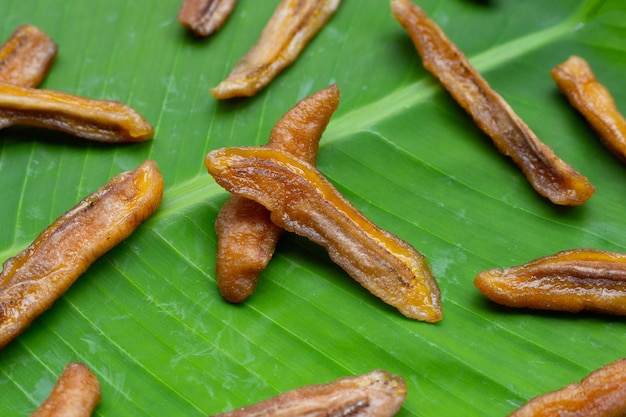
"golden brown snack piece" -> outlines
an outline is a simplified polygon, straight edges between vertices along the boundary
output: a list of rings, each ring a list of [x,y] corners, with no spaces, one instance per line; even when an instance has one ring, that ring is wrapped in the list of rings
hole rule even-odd
[[[491,138],[500,152],[510,157],[521,169],[532,186],[539,194],[548,198],[555,204],[571,206],[581,205],[593,195],[595,189],[584,176],[562,160],[530,130],[528,126],[519,118],[501,96],[497,94],[471,65],[462,52],[447,37],[437,24],[430,19],[419,7],[407,0],[394,0],[391,4],[393,15],[407,31],[422,58],[424,67],[434,75],[456,100],[473,118],[476,124]]]
[[[216,267],[218,286],[222,295],[227,301],[235,303],[242,302],[253,293],[256,288],[259,274],[263,271],[273,254],[283,229],[273,223],[270,218],[270,212],[262,205],[244,197],[232,195],[220,210],[215,225],[218,238],[218,249]],[[340,93],[337,85],[332,85],[300,101],[277,122],[270,134],[269,148],[280,149],[312,164],[316,163],[319,141],[331,117],[338,105]]]
[[[23,125],[48,128],[62,131],[80,137],[97,141],[114,143],[125,142],[141,142],[152,138],[154,133],[153,127],[139,114],[133,109],[117,101],[87,99],[82,97],[55,91],[29,88],[0,83],[0,129],[15,125]]]
[[[511,307],[576,312],[585,310],[618,315],[626,315],[626,254],[589,249],[574,249],[539,258],[520,266],[501,269],[491,269],[479,273],[475,279],[474,284],[484,295],[493,301]]]
[[[340,0],[282,0],[267,24],[256,44],[240,59],[226,79],[210,91],[214,97],[220,99],[254,95],[272,81],[274,77],[293,62],[308,43],[325,24],[338,8]]]
[[[340,91],[336,83],[309,96],[299,102],[282,117],[274,126],[270,134],[270,139],[267,146],[271,148],[285,151],[314,165],[316,165],[319,142],[333,114],[338,107],[340,96]]]
[[[4,347],[30,325],[32,321],[51,306],[77,279],[97,259],[126,238],[157,209],[160,204],[163,192],[163,180],[155,162],[147,160],[135,170],[119,174],[60,217],[43,231],[28,248],[4,262],[0,278],[0,348]]]
[[[277,243],[284,230],[272,223],[268,210],[256,202],[240,196],[232,195],[221,208],[215,223],[215,228],[218,239],[218,247],[216,261],[216,274],[219,291],[224,299],[232,303],[240,303],[253,294],[257,286],[259,274],[264,270],[273,255]]]
[[[507,417],[621,417],[626,416],[626,359],[620,359],[591,373],[579,383],[573,383],[561,389],[534,398]]]
[[[598,134],[603,144],[622,161],[626,163],[626,121],[617,108],[614,100],[608,89],[597,80],[589,64],[583,58],[576,56],[571,56],[568,60],[554,68],[551,72],[552,77],[561,91],[567,98],[573,107],[583,115]]]
[[[192,31],[196,36],[208,36],[221,28],[236,5],[236,0],[184,0],[178,14],[178,19],[181,25]]]
[[[44,31],[33,25],[22,25],[16,29],[10,38],[0,46],[0,83],[4,83],[33,88],[37,87],[44,78],[56,56],[58,48],[56,44]]]
[[[236,409],[232,411],[216,415],[213,417],[261,417],[265,416],[282,417],[323,417],[334,416],[367,417],[390,417],[395,415],[400,409],[407,395],[406,383],[403,378],[382,370],[377,370],[369,373],[356,376],[341,378],[330,383],[300,387],[252,405]]]
[[[91,372],[87,366],[81,363],[69,363],[65,368],[48,398],[42,403],[40,407],[31,414],[30,417],[90,417],[101,399],[101,390],[100,385],[95,375]]]
[[[351,276],[373,294],[396,308],[407,317],[430,322],[439,321],[442,317],[439,288],[423,255],[406,242],[375,225],[346,200],[338,191],[315,167],[284,152],[263,147],[225,148],[212,151],[206,156],[205,163],[209,172],[220,185],[232,193],[257,201],[271,211],[271,220],[284,229],[302,235],[323,246],[328,252],[332,260],[343,268]]]

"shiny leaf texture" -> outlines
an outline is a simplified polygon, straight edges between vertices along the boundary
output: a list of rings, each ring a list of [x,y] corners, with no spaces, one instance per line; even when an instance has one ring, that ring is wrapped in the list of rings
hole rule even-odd
[[[561,250],[584,247],[626,252],[626,167],[603,147],[594,133],[557,90],[549,71],[573,53],[585,57],[626,113],[626,11],[621,0],[415,0],[446,31],[488,81],[555,152],[589,178],[598,191],[582,208],[557,207],[535,193],[514,164],[500,153],[425,69],[406,33],[391,16],[388,0],[344,0],[338,11],[295,62],[254,98],[217,102],[209,93],[257,38],[278,1],[240,0],[225,26],[208,39],[194,39],[177,23],[178,0],[3,0],[0,37],[5,40],[19,24],[30,23],[40,26],[60,44],[57,59],[42,86],[94,98],[119,100],[134,107],[153,124],[157,132],[152,142],[128,145],[103,145],[40,129],[15,127],[0,131],[0,261],[4,261],[26,247],[43,228],[116,173],[136,167],[146,158],[157,160],[167,185],[161,209],[129,238],[95,263],[58,302],[0,354],[0,416],[26,416],[46,397],[66,363],[80,360],[92,368],[103,385],[103,399],[96,411],[97,416],[201,416],[225,411],[304,385],[383,368],[406,377],[409,394],[399,416],[504,416],[532,397],[580,379],[593,370],[626,355],[626,325],[622,318],[590,314],[543,313],[498,307],[482,297],[471,282],[482,269],[515,265]],[[321,142],[318,167],[355,206],[376,223],[411,243],[428,258],[442,290],[444,319],[436,325],[406,319],[368,293],[331,262],[324,251],[302,237],[284,236],[254,295],[241,306],[223,302],[215,285],[215,216],[228,195],[208,175],[202,161],[207,151],[221,147],[265,144],[274,122],[300,99],[335,82],[342,91],[341,102]]]

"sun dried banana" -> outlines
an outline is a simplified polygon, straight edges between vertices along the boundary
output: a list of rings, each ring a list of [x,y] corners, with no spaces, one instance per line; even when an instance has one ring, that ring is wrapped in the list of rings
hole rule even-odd
[[[4,262],[0,277],[0,348],[4,347],[21,333],[41,314],[46,310],[102,255],[132,234],[137,227],[153,214],[160,204],[163,192],[163,179],[154,161],[146,161],[135,170],[118,174],[102,187],[86,197],[73,208],[61,216],[43,231],[28,248]]]

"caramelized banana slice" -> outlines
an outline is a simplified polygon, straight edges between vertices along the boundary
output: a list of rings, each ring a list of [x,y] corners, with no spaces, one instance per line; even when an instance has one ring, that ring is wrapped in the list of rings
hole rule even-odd
[[[179,11],[178,17],[179,23],[191,31],[198,36],[208,36],[221,28],[236,5],[236,0],[184,0]]]
[[[403,378],[378,369],[369,373],[352,377],[345,377],[326,384],[300,387],[264,401],[228,412],[216,415],[213,417],[327,417],[331,416],[358,417],[392,417],[399,411],[407,395],[406,383]]]
[[[338,8],[340,0],[282,0],[264,29],[259,40],[239,61],[225,80],[210,91],[216,99],[226,99],[234,97],[252,96],[266,86],[285,68],[295,61],[303,49],[325,24]]]
[[[114,177],[105,185],[85,198],[44,230],[28,248],[4,262],[0,278],[0,348],[4,347],[30,325],[32,321],[50,307],[76,280],[97,259],[126,238],[159,207],[163,192],[163,180],[155,162],[147,161],[133,171],[122,173]]]
[[[87,366],[81,363],[69,363],[65,368],[48,398],[42,403],[40,407],[31,414],[30,417],[90,417],[101,399],[101,387],[95,375],[91,372]]]
[[[572,106],[582,114],[599,136],[602,144],[623,162],[626,162],[626,120],[618,109],[611,93],[596,77],[590,65],[582,57],[572,56],[564,62],[552,69],[551,75],[560,90],[567,98]]]
[[[544,394],[534,398],[507,417],[617,417],[626,416],[626,359],[620,359],[599,369],[586,376],[582,381],[570,384],[558,390]]]
[[[327,181],[315,167],[284,152],[263,147],[227,148],[212,151],[206,156],[205,163],[209,172],[220,185],[232,193],[257,201],[271,211],[271,221],[287,230],[304,236],[326,248],[332,260],[342,267],[352,277],[372,293],[408,317],[429,322],[439,321],[442,317],[439,288],[423,255],[406,242],[375,225],[346,200],[331,183]]]
[[[497,303],[511,307],[574,312],[585,310],[618,315],[626,315],[626,254],[590,249],[574,249],[539,258],[522,265],[501,269],[492,269],[480,272],[474,280],[475,286],[487,297]]]
[[[48,128],[62,131],[83,138],[105,142],[141,142],[152,138],[154,133],[153,127],[139,114],[133,109],[117,101],[99,100],[94,100],[51,90],[43,90],[16,86],[0,83],[0,129],[15,125],[23,125]]]
[[[58,48],[56,44],[44,31],[33,25],[22,25],[16,29],[12,35],[0,48],[0,83],[4,83],[33,88],[37,87],[46,75],[56,56]]]

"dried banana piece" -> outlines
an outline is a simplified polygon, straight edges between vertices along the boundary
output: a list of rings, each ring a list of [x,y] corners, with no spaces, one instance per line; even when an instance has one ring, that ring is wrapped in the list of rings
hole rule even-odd
[[[572,56],[566,61],[552,69],[551,74],[561,92],[566,96],[573,107],[583,115],[598,134],[603,144],[622,161],[626,163],[626,121],[617,108],[614,100],[609,90],[598,81],[590,66],[582,57]]]
[[[626,416],[626,359],[620,359],[593,372],[578,383],[573,383],[560,389],[534,398],[507,417],[619,417]]]
[[[198,36],[208,36],[221,28],[236,5],[236,0],[184,0],[178,14],[178,19],[181,24]]]
[[[29,417],[90,417],[101,399],[101,387],[96,377],[87,366],[81,363],[72,362],[68,364],[58,379],[56,384],[49,396]]]
[[[220,99],[254,95],[272,81],[275,76],[297,59],[300,53],[308,43],[326,23],[339,6],[340,0],[282,0],[264,29],[259,40],[239,61],[225,80],[210,91],[214,97]]]
[[[403,378],[382,370],[377,370],[366,374],[350,377],[345,377],[326,384],[304,386],[249,406],[213,416],[214,417],[327,417],[332,416],[357,417],[390,417],[395,415],[400,409],[406,397],[407,391],[405,382]]]
[[[137,227],[153,214],[160,204],[163,192],[163,179],[154,161],[146,161],[135,170],[119,174],[60,217],[41,233],[28,248],[4,262],[0,278],[0,349],[13,340],[64,293],[94,261],[132,234]]]
[[[41,29],[32,25],[22,25],[16,29],[12,35],[0,48],[0,83],[4,83],[33,88],[38,86],[46,75],[56,56],[58,48],[55,42]]]
[[[589,249],[574,249],[539,258],[520,266],[501,269],[491,269],[479,273],[475,279],[474,284],[485,296],[497,303],[512,307],[573,312],[577,312],[585,310],[618,315],[626,315],[626,254]]]
[[[133,109],[117,101],[87,99],[82,97],[55,91],[29,88],[0,83],[0,129],[15,125],[42,127],[61,131],[76,136],[97,141],[113,143],[126,142],[141,142],[152,138],[154,134],[154,129],[142,116]]]

